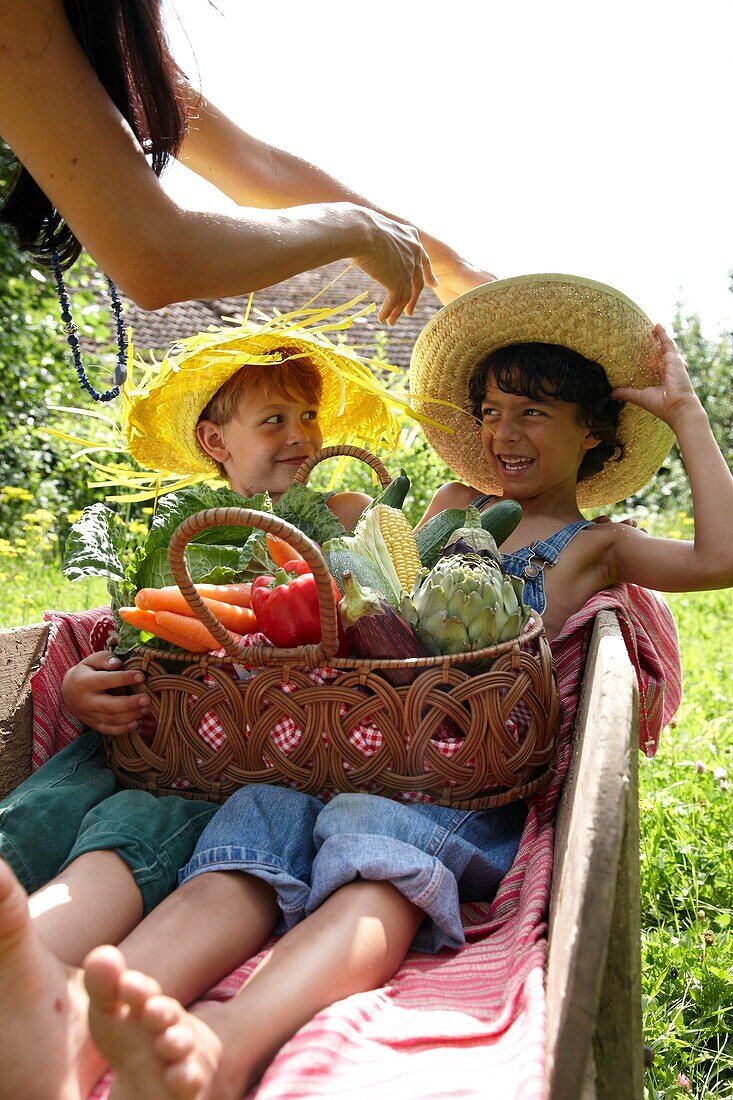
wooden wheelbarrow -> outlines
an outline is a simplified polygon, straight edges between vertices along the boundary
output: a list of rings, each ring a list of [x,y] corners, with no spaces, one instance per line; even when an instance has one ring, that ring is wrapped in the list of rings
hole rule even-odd
[[[558,812],[551,903],[547,976],[547,1063],[546,1092],[548,1100],[641,1100],[643,1093],[643,1055],[641,1016],[638,794],[638,695],[636,679],[614,614],[605,610],[597,616],[577,715],[571,764]],[[30,773],[32,725],[30,676],[44,653],[49,624],[38,624],[0,633],[0,798],[10,791]]]

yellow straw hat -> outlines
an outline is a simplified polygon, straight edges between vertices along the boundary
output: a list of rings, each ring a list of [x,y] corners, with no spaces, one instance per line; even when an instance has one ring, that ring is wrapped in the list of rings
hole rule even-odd
[[[500,494],[502,489],[488,462],[482,445],[481,426],[470,411],[468,387],[474,368],[500,347],[519,343],[536,342],[565,346],[602,365],[612,386],[644,387],[658,383],[662,373],[661,347],[650,320],[630,299],[611,287],[587,279],[559,274],[535,274],[500,280],[474,288],[448,304],[429,321],[415,343],[410,368],[410,390],[417,412],[426,411],[434,420],[423,423],[430,445],[460,478],[483,493]],[[599,472],[578,483],[577,499],[580,507],[600,506],[625,499],[646,484],[661,465],[675,439],[667,424],[637,406],[626,402],[620,416],[619,437],[626,447],[621,461],[608,461]]]
[[[360,299],[337,308],[304,309],[253,323],[247,318],[239,325],[212,329],[176,343],[161,362],[147,367],[145,377],[133,383],[131,375],[123,390],[123,421],[130,453],[144,467],[169,474],[218,476],[218,465],[200,448],[196,436],[197,421],[210,400],[228,379],[245,366],[275,364],[305,356],[319,369],[323,385],[319,416],[324,445],[351,443],[371,449],[395,447],[399,434],[399,424],[391,406],[408,404],[404,398],[388,393],[353,348],[331,342],[325,331],[349,327],[355,317],[372,310],[373,306],[345,317],[342,312]]]

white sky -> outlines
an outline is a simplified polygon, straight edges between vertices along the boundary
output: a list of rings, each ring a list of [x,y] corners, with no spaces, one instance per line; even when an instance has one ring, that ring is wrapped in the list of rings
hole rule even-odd
[[[733,301],[727,273],[733,266],[733,161],[730,114],[733,5],[727,0],[606,0],[419,0],[309,0],[215,0],[168,0],[170,34],[179,60],[211,99],[251,133],[309,159],[371,199],[441,236],[468,258],[502,277],[535,271],[558,271],[588,276],[621,288],[655,320],[670,322],[677,301],[701,315],[707,336],[733,325]],[[168,187],[185,203],[205,208],[218,201],[218,194],[180,167],[170,172]]]

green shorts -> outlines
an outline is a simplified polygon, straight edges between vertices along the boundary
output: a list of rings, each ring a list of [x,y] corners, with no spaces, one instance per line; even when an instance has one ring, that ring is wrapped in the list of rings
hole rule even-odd
[[[219,807],[215,804],[174,795],[157,798],[145,792],[123,789],[108,766],[101,735],[89,730],[70,745],[60,751],[0,803],[0,852],[29,894],[42,887],[79,856],[91,851],[112,850],[129,866],[142,895],[145,915],[175,888],[178,870],[188,862],[202,830]]]

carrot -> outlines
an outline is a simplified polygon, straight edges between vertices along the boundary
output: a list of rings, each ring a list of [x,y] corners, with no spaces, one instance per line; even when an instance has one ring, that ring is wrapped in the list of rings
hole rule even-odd
[[[168,586],[159,588],[144,588],[138,591],[135,597],[135,603],[138,608],[155,612],[162,610],[174,612],[191,617],[195,617],[193,611],[188,604],[178,586]]]
[[[162,628],[177,636],[176,644],[193,652],[206,652],[220,648],[220,644],[203,624],[197,619],[184,616],[168,611],[162,610],[155,612],[156,630]]]
[[[215,616],[228,630],[243,634],[253,632],[257,627],[257,622],[255,614],[251,609],[213,600],[203,599],[205,603]]]
[[[202,597],[247,608],[251,607],[251,582],[246,583],[217,585],[213,584],[195,584],[195,588]]]
[[[289,543],[277,536],[267,533],[266,536],[266,544],[269,555],[276,566],[281,567],[288,562],[295,560],[304,560],[302,555],[292,547]]]
[[[151,588],[139,590],[135,597],[135,603],[138,608],[156,613],[164,611],[194,619],[195,615],[182,593],[176,586],[167,586],[159,589]],[[241,634],[248,633],[256,629],[256,617],[250,609],[233,604],[204,598],[204,603],[224,626]]]
[[[157,615],[167,615],[172,621],[167,622],[159,621],[155,612],[134,607],[128,608],[124,607],[119,609],[120,617],[129,624],[173,644],[192,652],[203,653],[220,647],[214,638],[198,620],[190,619],[167,612],[158,612]],[[183,622],[185,626],[184,631],[177,629],[179,622]]]

